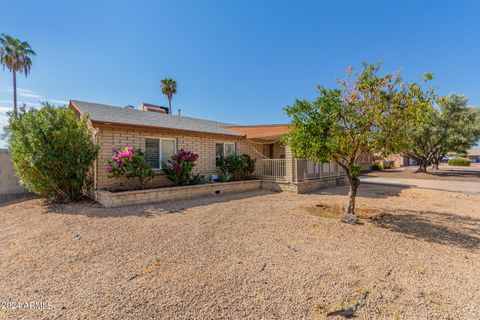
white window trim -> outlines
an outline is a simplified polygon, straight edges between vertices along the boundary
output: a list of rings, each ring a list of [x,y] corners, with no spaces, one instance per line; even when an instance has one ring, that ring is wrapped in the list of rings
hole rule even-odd
[[[162,158],[162,142],[163,140],[174,141],[174,154],[177,154],[178,150],[177,149],[177,139],[175,138],[169,138],[157,137],[147,136],[143,139],[153,139],[158,140],[159,144],[159,168],[152,168],[152,170],[160,172],[162,171],[162,161],[164,161]]]
[[[216,145],[219,144],[223,144],[223,157],[227,156],[225,154],[226,147],[225,149],[225,145],[227,144],[229,144],[233,145],[233,154],[236,154],[236,143],[234,142],[216,141],[215,144],[215,155],[214,153],[215,159],[215,167],[216,165],[217,158],[216,151]]]
[[[227,156],[225,154],[225,149],[226,151],[225,145],[233,145],[233,154],[236,154],[236,143],[234,142],[230,142],[219,141],[215,142],[215,145],[218,144],[223,144],[223,157]],[[215,155],[216,157],[216,154]]]
[[[225,145],[233,145],[233,154],[236,154],[236,143],[234,142],[224,142],[224,157],[226,156],[225,153],[225,149],[226,151]]]

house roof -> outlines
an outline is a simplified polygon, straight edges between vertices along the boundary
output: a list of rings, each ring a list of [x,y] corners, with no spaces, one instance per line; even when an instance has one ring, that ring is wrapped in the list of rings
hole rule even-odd
[[[217,134],[236,136],[244,136],[226,129],[225,126],[232,126],[232,124],[189,117],[145,111],[137,109],[130,109],[95,103],[76,100],[70,100],[70,104],[82,114],[88,114],[93,124],[98,123],[119,125],[164,128],[169,129]]]
[[[480,156],[480,149],[470,149],[468,150],[467,151],[467,156]]]

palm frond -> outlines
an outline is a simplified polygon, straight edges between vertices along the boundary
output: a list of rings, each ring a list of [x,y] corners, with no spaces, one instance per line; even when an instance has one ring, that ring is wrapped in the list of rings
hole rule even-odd
[[[32,64],[31,57],[37,55],[26,41],[21,41],[3,33],[0,37],[0,62],[5,70],[5,67],[11,71],[22,73],[27,76],[30,71]]]

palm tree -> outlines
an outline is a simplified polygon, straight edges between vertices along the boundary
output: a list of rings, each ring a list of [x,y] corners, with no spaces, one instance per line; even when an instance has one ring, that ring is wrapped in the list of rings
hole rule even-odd
[[[0,39],[0,62],[5,70],[7,67],[13,74],[13,84],[14,106],[14,115],[17,111],[17,99],[16,76],[17,72],[26,76],[27,76],[31,69],[32,63],[31,57],[37,54],[32,49],[26,41],[21,41],[5,34],[1,34]]]
[[[171,101],[173,97],[173,95],[177,93],[177,85],[176,81],[170,78],[166,78],[162,80],[161,81],[161,85],[162,93],[167,96],[169,103],[169,114],[172,114]]]

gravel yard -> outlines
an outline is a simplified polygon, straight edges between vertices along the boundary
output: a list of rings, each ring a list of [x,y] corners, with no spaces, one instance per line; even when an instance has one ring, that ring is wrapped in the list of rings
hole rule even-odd
[[[369,185],[361,185],[358,208],[384,212],[381,218],[368,220],[362,225],[353,226],[340,223],[337,219],[321,214],[321,207],[342,206],[347,188],[341,187],[310,195],[257,192],[206,199],[108,209],[89,202],[64,205],[48,205],[38,198],[1,206],[0,261],[0,318],[23,319],[92,319],[210,319],[334,319],[340,317],[326,314],[358,304],[356,316],[361,319],[480,319],[480,196],[441,191]],[[41,310],[5,308],[5,301],[16,302],[32,301],[50,303],[54,308]]]

